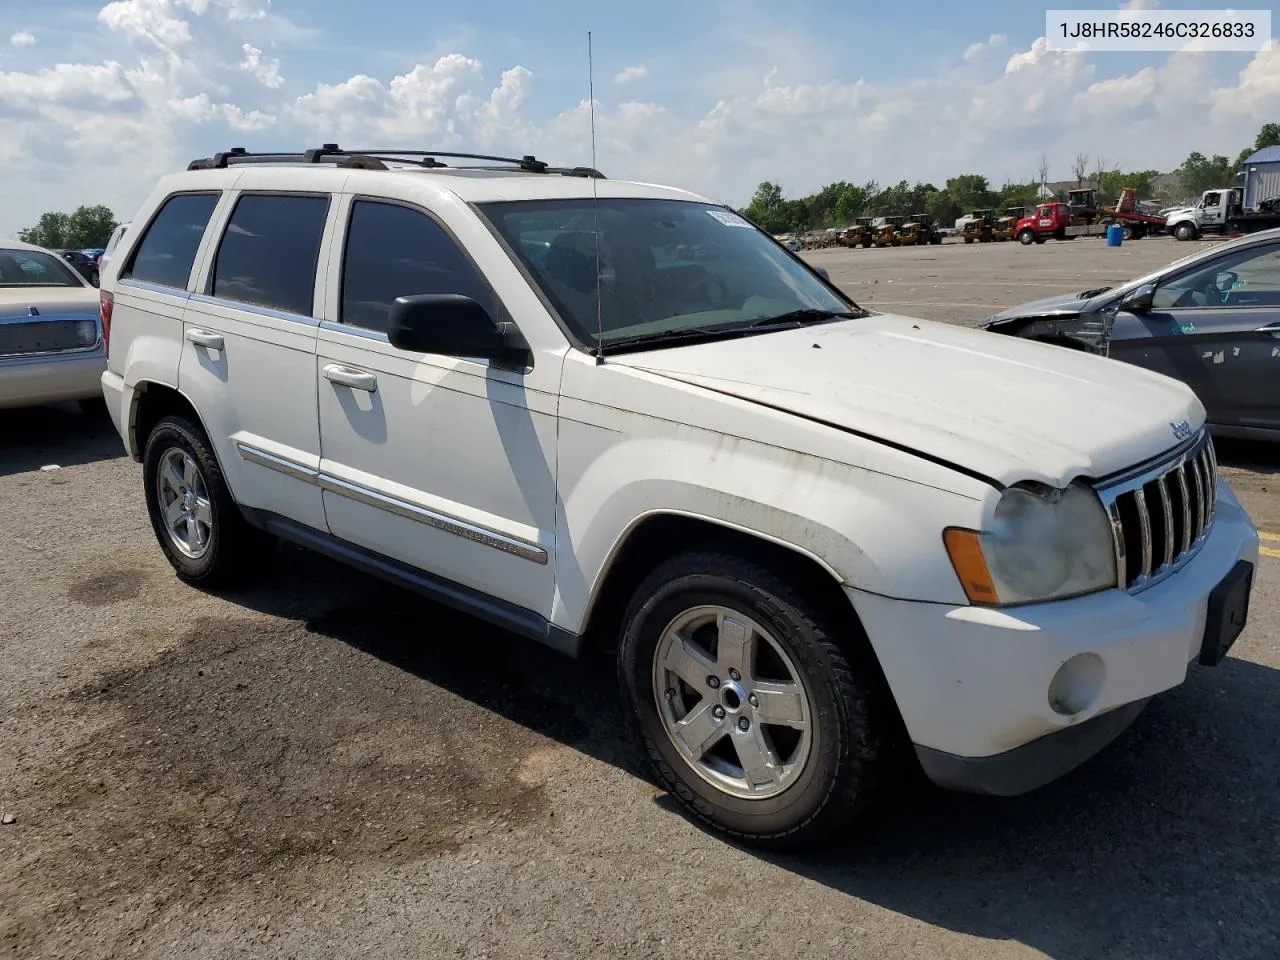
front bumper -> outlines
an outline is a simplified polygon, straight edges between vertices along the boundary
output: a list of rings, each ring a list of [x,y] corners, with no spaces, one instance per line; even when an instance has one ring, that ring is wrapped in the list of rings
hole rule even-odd
[[[1189,661],[1197,658],[1204,635],[1209,594],[1241,559],[1257,566],[1258,534],[1226,483],[1219,479],[1217,511],[1211,532],[1195,558],[1174,575],[1137,594],[1111,590],[1068,600],[1000,610],[896,600],[851,589],[849,595],[877,654],[925,772],[943,786],[1000,794],[1022,793],[1049,782],[1093,755],[1124,729],[1150,697],[1184,682]],[[1055,675],[1069,662],[1085,665],[1066,713],[1061,696],[1051,705]]]
[[[24,357],[16,357],[0,360],[0,408],[29,406],[33,405],[94,398],[100,396],[100,377],[106,366],[105,350],[101,346],[92,350]]]

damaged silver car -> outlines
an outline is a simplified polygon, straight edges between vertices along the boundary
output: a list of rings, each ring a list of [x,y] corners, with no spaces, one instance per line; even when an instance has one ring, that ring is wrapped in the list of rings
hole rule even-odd
[[[1128,283],[1034,301],[996,314],[981,323],[986,330],[1099,353],[1181,380],[1194,389],[1206,409],[1211,429],[1220,436],[1280,440],[1280,230],[1269,230],[1208,248]]]

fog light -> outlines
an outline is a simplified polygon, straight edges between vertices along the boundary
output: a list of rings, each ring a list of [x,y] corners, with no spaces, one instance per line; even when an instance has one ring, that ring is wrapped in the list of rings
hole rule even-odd
[[[1100,694],[1105,678],[1105,666],[1101,657],[1093,653],[1083,653],[1074,656],[1064,663],[1055,674],[1048,688],[1048,703],[1056,713],[1068,716],[1078,714],[1092,707]]]

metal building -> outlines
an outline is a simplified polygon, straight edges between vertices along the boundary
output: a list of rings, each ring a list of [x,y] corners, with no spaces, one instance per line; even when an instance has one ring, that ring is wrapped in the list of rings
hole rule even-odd
[[[1247,211],[1256,210],[1260,201],[1280,197],[1280,146],[1270,146],[1257,151],[1246,160],[1242,168],[1244,192],[1242,206]]]

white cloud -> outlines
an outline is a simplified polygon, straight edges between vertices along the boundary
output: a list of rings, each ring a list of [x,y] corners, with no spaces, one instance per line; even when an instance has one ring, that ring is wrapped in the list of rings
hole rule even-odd
[[[1036,39],[1029,50],[1010,57],[1006,64],[1005,70],[1006,74],[1013,73],[1028,67],[1033,67],[1047,55],[1047,39],[1042,36]]]
[[[963,60],[970,61],[977,59],[985,50],[994,49],[1003,46],[1007,40],[1006,34],[991,34],[986,41],[980,41],[970,44],[965,50],[963,54]]]
[[[284,81],[279,72],[279,59],[264,58],[262,50],[248,43],[244,43],[241,47],[244,54],[244,58],[240,65],[242,70],[249,73],[265,86],[272,89],[280,87]]]
[[[37,41],[35,36],[31,33],[23,29],[12,34],[9,41],[12,46],[17,48],[34,45]]]
[[[1159,7],[1159,0],[1124,0],[1120,4],[1120,9],[1127,10],[1150,10]]]
[[[617,73],[614,78],[615,84],[624,84],[643,79],[648,76],[648,68],[643,65],[636,65],[627,67]]]

